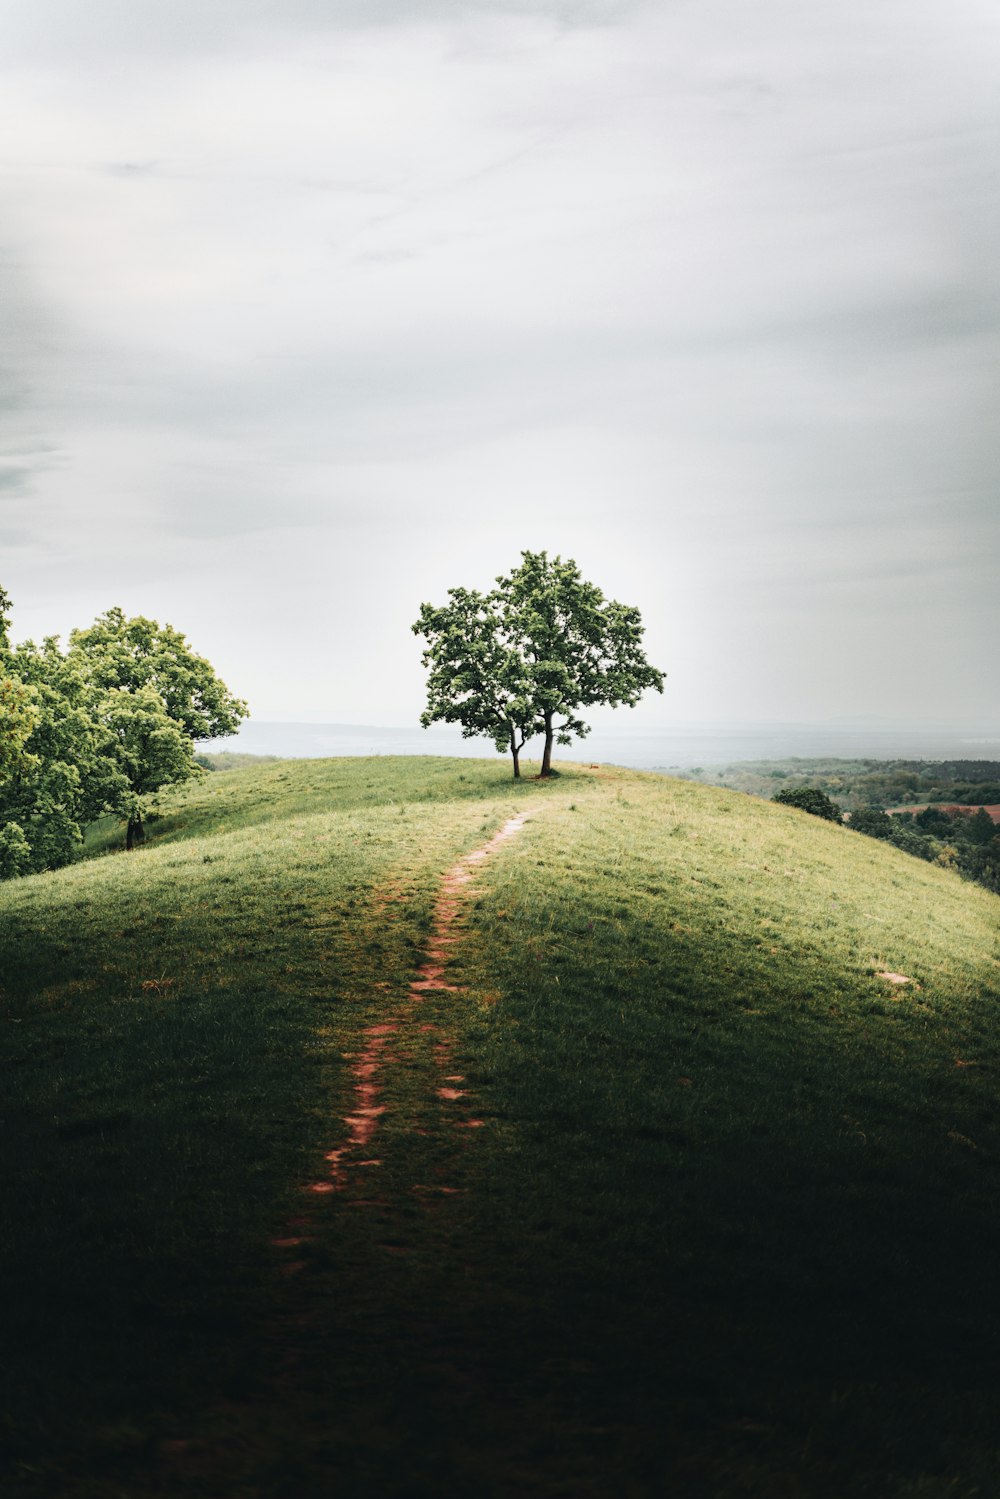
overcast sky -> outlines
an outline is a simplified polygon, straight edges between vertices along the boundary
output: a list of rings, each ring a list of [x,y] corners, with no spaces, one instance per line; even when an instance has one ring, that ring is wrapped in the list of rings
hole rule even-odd
[[[570,556],[608,593],[642,609],[650,656],[669,683],[632,721],[821,719],[864,713],[994,724],[1000,721],[996,564],[1000,548],[1000,15],[993,0],[674,0],[535,0],[530,6],[474,0],[0,0],[0,581],[14,598],[16,637],[68,631],[113,604],[175,623],[261,718],[407,724],[423,706],[417,607],[457,584],[485,587],[530,547]]]

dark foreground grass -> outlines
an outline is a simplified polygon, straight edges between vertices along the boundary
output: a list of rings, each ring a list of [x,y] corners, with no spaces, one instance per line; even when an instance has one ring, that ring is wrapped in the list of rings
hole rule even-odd
[[[998,1493],[1000,1092],[998,899],[844,829],[735,795],[634,773],[572,770],[552,784],[512,786],[496,763],[384,760],[289,763],[212,776],[176,797],[137,856],[113,855],[0,888],[5,1067],[4,1406],[11,1493],[311,1495],[316,1494],[966,1496]],[[351,1108],[350,1059],[363,1026],[396,1012],[420,956],[440,873],[525,805],[533,820],[481,873],[454,968],[465,992],[432,995],[398,1044],[369,1188],[317,1198],[307,1193]],[[434,1094],[433,1037],[447,1032],[483,1128],[462,1130]],[[294,1274],[271,1238],[303,1236]]]
[[[3,1347],[3,1422],[10,1446],[28,1464],[65,1440],[146,1441],[162,1403],[222,1386],[233,1396],[246,1386],[266,1288],[273,1274],[267,1240],[316,1168],[346,1087],[341,1053],[349,1037],[409,978],[422,942],[439,873],[507,815],[517,800],[496,768],[429,760],[417,763],[355,762],[308,763],[207,778],[154,823],[155,845],[1,887],[0,961],[3,992],[3,1283],[8,1289]],[[407,897],[387,922],[379,895],[403,878]]]
[[[642,1472],[651,1492],[669,1477],[671,1491],[713,1494],[963,1494],[1000,1492],[998,1226],[998,903],[834,827],[646,778],[620,782],[599,813],[552,810],[539,857],[490,871],[491,892],[476,912],[479,956],[505,1000],[478,1031],[477,1050],[500,1107],[490,1142],[499,1154],[492,1173],[521,1183],[516,1213],[497,1201],[490,1233],[501,1259],[516,1262],[522,1287],[575,1367],[571,1394],[624,1472]],[[912,977],[899,987],[877,976],[886,968]]]

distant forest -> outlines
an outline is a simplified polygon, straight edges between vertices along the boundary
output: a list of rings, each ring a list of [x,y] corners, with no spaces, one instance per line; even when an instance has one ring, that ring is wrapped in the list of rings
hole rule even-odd
[[[721,767],[701,767],[680,773],[683,777],[771,799],[777,792],[809,787],[823,792],[846,816],[847,825],[860,833],[887,841],[911,855],[950,868],[1000,894],[1000,826],[987,811],[961,811],[957,808],[1000,808],[1000,762],[984,760],[895,761],[788,758],[783,760],[740,762]]]
[[[789,758],[774,760],[746,761],[673,772],[679,776],[768,798],[780,787],[813,786],[822,790],[848,811],[868,807],[884,809],[906,805],[925,805],[931,803],[990,805],[1000,803],[1000,760],[951,760],[947,761]]]

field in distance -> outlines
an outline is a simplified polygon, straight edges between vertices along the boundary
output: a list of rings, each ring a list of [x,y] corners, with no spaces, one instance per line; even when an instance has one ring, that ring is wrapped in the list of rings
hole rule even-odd
[[[573,766],[552,783],[512,782],[505,762],[383,757],[270,763],[212,774],[165,797],[147,847],[125,856],[117,828],[96,829],[76,866],[0,885],[1,1065],[10,1082],[3,1112],[3,1490],[17,1496],[287,1495],[780,1496],[951,1499],[996,1491],[1000,1240],[1000,899],[849,829],[728,791],[637,772]],[[524,827],[476,865],[461,862],[521,813]],[[470,877],[440,904],[442,875],[457,868]]]

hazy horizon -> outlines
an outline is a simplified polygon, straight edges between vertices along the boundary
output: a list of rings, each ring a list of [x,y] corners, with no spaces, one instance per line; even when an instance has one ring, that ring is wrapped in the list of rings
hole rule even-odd
[[[628,721],[624,714],[594,720],[592,734],[556,749],[556,761],[611,763],[643,769],[687,768],[697,764],[715,765],[746,760],[798,758],[949,759],[1000,759],[1000,726],[968,725],[953,729],[937,726],[916,727],[885,722],[817,725],[752,723],[647,725]],[[504,759],[487,738],[464,739],[458,726],[436,724],[425,730],[418,725],[372,725],[313,722],[271,722],[250,719],[234,737],[199,746],[203,753],[232,750],[294,758],[322,758],[342,755],[435,754]],[[529,741],[523,753],[527,761],[540,757],[542,740],[538,737]]]

